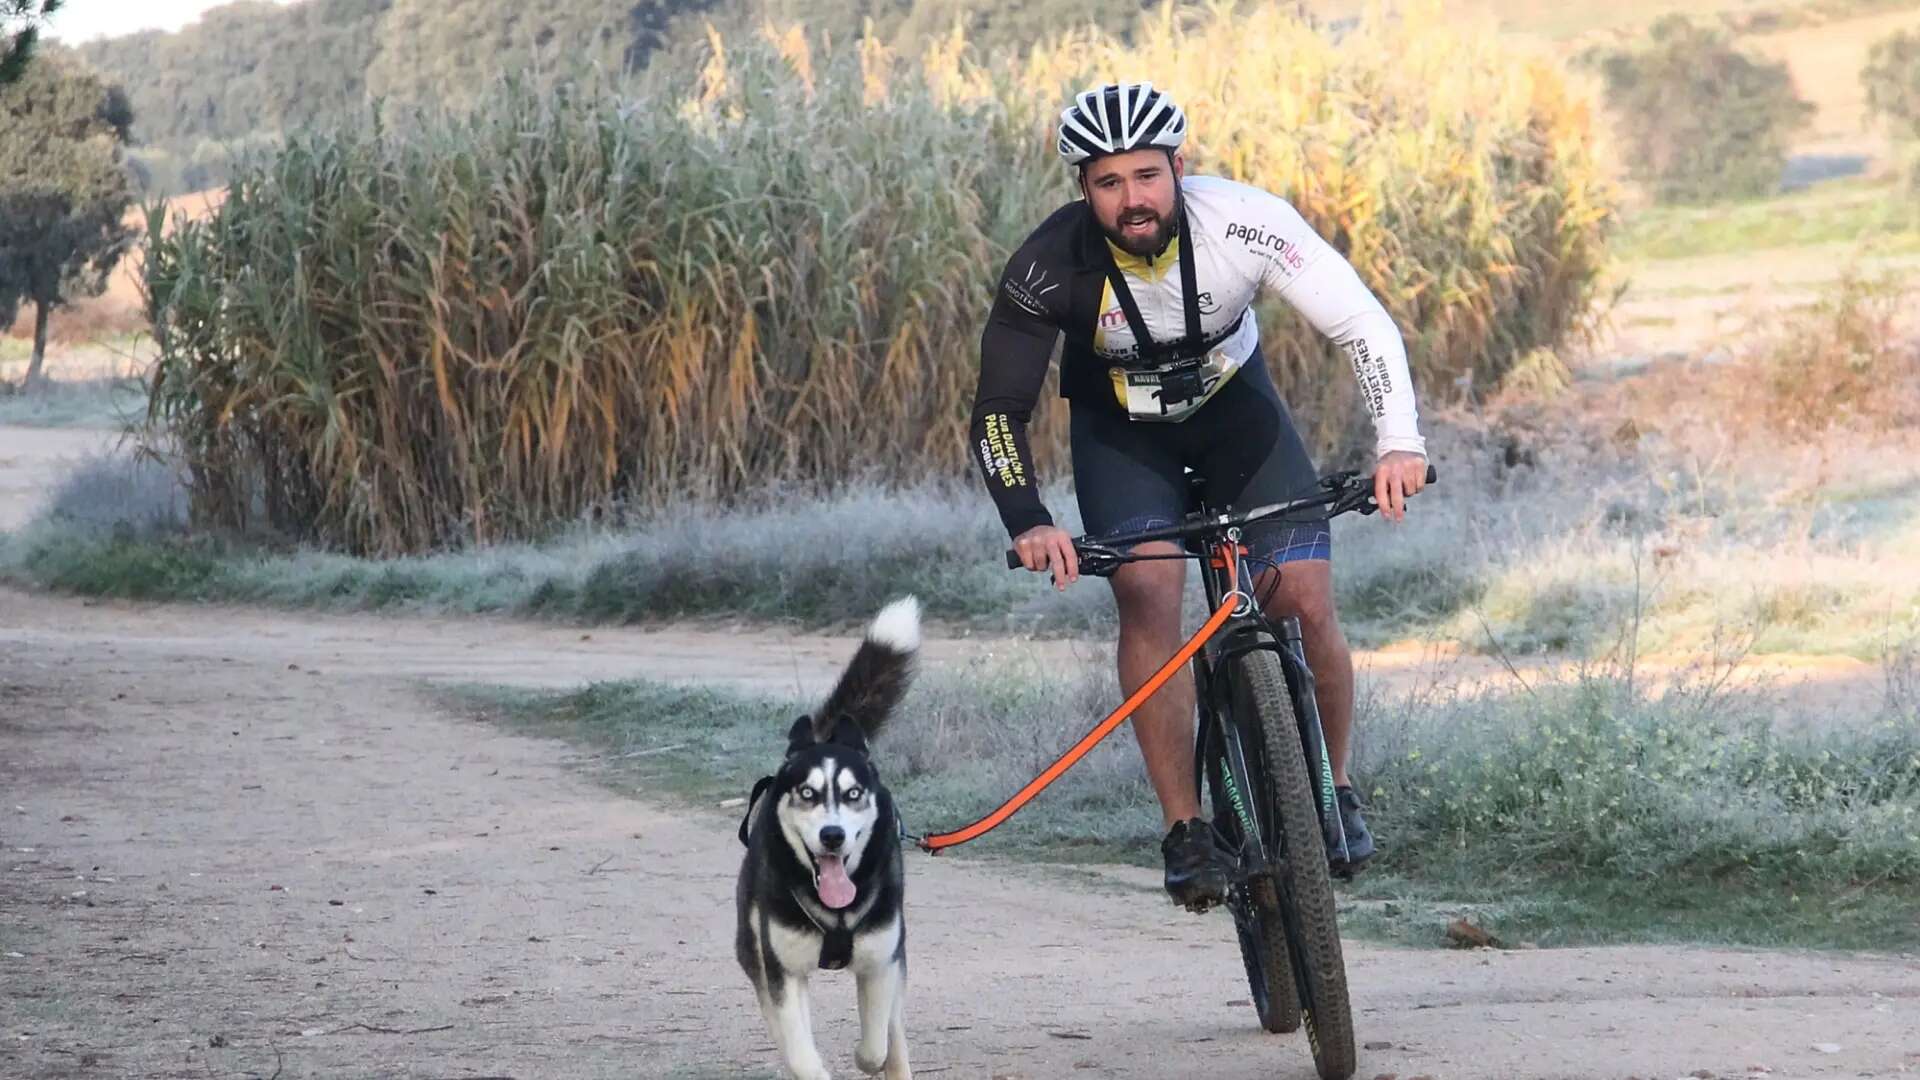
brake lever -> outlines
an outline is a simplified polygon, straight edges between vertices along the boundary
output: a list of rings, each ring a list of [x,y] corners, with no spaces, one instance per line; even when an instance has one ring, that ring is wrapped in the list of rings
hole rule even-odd
[[[1083,576],[1109,577],[1121,564],[1122,557],[1119,552],[1102,545],[1082,545],[1076,547],[1079,563],[1079,571]]]
[[[1330,491],[1341,490],[1361,475],[1357,470],[1343,470],[1328,474],[1321,479],[1321,486]]]
[[[1349,492],[1338,499],[1330,506],[1327,516],[1330,519],[1349,512],[1357,512],[1365,516],[1377,512],[1379,508],[1371,488],[1355,486]],[[1350,484],[1359,477],[1359,473],[1346,473],[1341,486]]]

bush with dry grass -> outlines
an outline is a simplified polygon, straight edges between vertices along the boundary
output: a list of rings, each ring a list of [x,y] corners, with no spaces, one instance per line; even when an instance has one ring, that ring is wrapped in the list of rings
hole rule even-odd
[[[1342,575],[1364,575],[1392,600],[1368,621],[1401,634],[1413,629],[1489,651],[1603,653],[1617,646],[1604,629],[1633,611],[1646,647],[1669,653],[1700,651],[1730,633],[1759,653],[1801,653],[1875,660],[1891,644],[1920,639],[1920,388],[1920,356],[1898,317],[1912,310],[1899,281],[1854,276],[1810,306],[1756,327],[1736,351],[1660,361],[1633,375],[1590,370],[1545,400],[1512,391],[1473,415],[1450,415],[1467,439],[1439,442],[1449,480],[1419,506],[1421,542],[1391,546],[1363,531],[1342,544]]]
[[[1748,351],[1747,363],[1754,367],[1752,408],[1776,429],[1798,439],[1812,439],[1833,428],[1858,424],[1884,429],[1920,422],[1920,342],[1909,336],[1901,320],[1917,298],[1909,281],[1894,272],[1871,277],[1850,270],[1809,307],[1788,312],[1762,327]]]
[[[829,486],[874,465],[891,481],[961,473],[978,338],[994,272],[1007,251],[1070,192],[1045,135],[1053,107],[1073,85],[1148,70],[1185,100],[1195,120],[1194,167],[1260,183],[1289,196],[1352,259],[1406,329],[1424,394],[1442,397],[1469,371],[1489,386],[1514,358],[1582,329],[1611,209],[1590,154],[1586,110],[1550,68],[1506,54],[1493,36],[1443,26],[1436,11],[1360,26],[1338,45],[1275,4],[1159,18],[1126,45],[1076,36],[1010,59],[979,60],[956,38],[909,62],[871,41],[823,52],[798,32],[711,44],[696,71],[659,70],[628,95],[501,88],[471,116],[389,117],[385,127],[294,139],[271,160],[240,170],[227,203],[209,219],[148,240],[150,310],[162,355],[151,395],[158,436],[190,464],[197,521],[234,526],[257,517],[296,537],[359,553],[395,553],[534,535],[625,501],[646,505],[732,495],[777,480]],[[1327,448],[1365,424],[1338,362],[1310,329],[1268,311],[1270,361]],[[1064,434],[1057,410],[1042,412],[1037,440],[1057,454]]]

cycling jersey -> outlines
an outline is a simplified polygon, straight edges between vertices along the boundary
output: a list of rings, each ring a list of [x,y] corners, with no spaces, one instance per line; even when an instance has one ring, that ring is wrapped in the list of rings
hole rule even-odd
[[[1424,451],[1402,338],[1393,321],[1344,258],[1323,241],[1288,202],[1263,190],[1215,177],[1190,176],[1182,180],[1181,223],[1166,249],[1153,257],[1135,256],[1109,243],[1086,202],[1075,200],[1054,213],[1024,242],[1006,264],[981,341],[981,371],[971,423],[971,444],[1010,536],[1053,521],[1039,499],[1026,432],[1057,337],[1064,334],[1060,386],[1075,410],[1099,409],[1144,423],[1179,423],[1191,417],[1251,359],[1258,364],[1259,330],[1250,306],[1262,285],[1272,289],[1347,353],[1376,431],[1376,452]]]

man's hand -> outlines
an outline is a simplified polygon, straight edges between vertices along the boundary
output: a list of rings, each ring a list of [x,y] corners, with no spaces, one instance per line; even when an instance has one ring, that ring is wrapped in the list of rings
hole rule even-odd
[[[1078,579],[1078,558],[1071,542],[1071,533],[1052,524],[1032,527],[1014,539],[1014,547],[1026,568],[1035,572],[1052,570],[1055,588],[1062,591]]]
[[[1397,523],[1404,520],[1406,498],[1421,491],[1425,484],[1428,463],[1423,455],[1405,451],[1392,451],[1379,458],[1374,474],[1374,495],[1383,517]]]

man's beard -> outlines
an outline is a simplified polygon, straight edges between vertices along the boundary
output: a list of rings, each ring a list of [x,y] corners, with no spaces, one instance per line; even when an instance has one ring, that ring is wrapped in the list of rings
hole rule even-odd
[[[1166,248],[1174,232],[1173,217],[1162,216],[1152,211],[1145,211],[1155,221],[1155,228],[1147,234],[1129,234],[1103,229],[1114,244],[1130,254],[1142,257],[1154,257]],[[1118,223],[1123,231],[1130,217],[1142,212],[1135,211],[1121,216]]]

